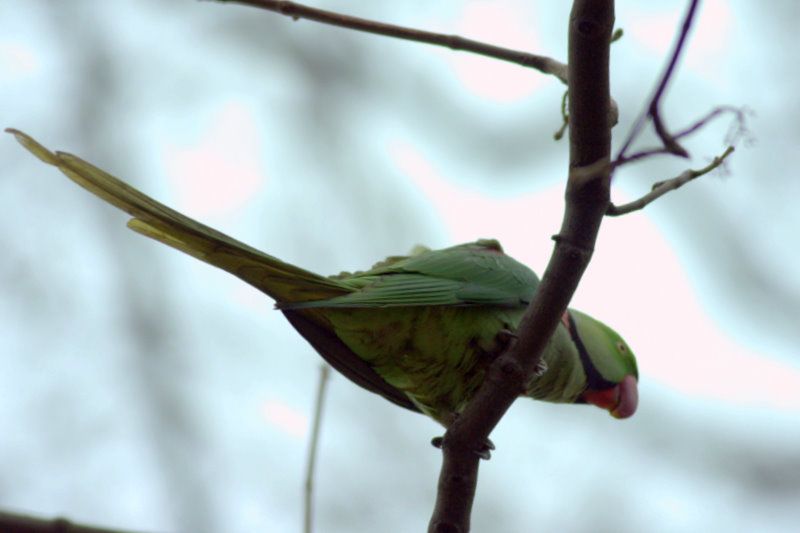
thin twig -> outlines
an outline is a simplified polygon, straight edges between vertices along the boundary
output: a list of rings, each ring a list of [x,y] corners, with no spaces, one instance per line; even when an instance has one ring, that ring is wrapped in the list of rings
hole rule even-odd
[[[695,179],[708,173],[722,165],[724,161],[735,149],[733,146],[729,146],[720,156],[714,158],[710,164],[700,169],[694,170],[690,169],[685,171],[676,177],[671,179],[655,183],[649,193],[634,201],[620,206],[610,203],[606,214],[608,216],[618,216],[626,214],[642,209],[666,193],[679,188],[690,181]]]
[[[726,113],[730,113],[734,115],[735,119],[732,125],[732,129],[736,131],[746,131],[745,117],[747,110],[746,108],[741,108],[729,105],[715,107],[705,116],[699,119],[693,124],[675,135],[676,138],[681,138],[690,135],[703,127],[714,119]],[[736,139],[730,139],[726,141],[730,144],[735,144]]]
[[[567,83],[567,66],[552,58],[522,51],[504,48],[455,35],[441,34],[354,17],[314,8],[293,2],[277,0],[217,0],[226,3],[236,3],[264,9],[288,16],[295,20],[304,19],[370,33],[450,48],[456,50],[465,51],[513,63],[524,67],[531,68],[556,77],[565,84]]]
[[[311,533],[313,528],[313,480],[315,470],[320,428],[327,386],[329,380],[330,368],[329,364],[322,364],[320,368],[320,373],[316,396],[312,428],[307,459],[306,476],[304,490],[304,533]]]
[[[667,63],[666,67],[646,108],[641,112],[618,154],[615,160],[621,160],[625,158],[625,154],[642,130],[649,119],[653,119],[654,127],[662,142],[669,153],[685,157],[689,156],[686,150],[678,144],[676,138],[669,134],[660,116],[659,107],[668,83],[672,77],[696,14],[699,0],[691,0],[685,16],[674,47]]]

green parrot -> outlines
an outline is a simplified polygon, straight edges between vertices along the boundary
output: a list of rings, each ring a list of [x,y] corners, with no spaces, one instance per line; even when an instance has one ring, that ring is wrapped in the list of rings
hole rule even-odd
[[[365,271],[324,277],[279,260],[174,211],[100,169],[71,154],[50,151],[23,132],[8,129],[22,145],[44,162],[58,167],[69,179],[134,217],[127,223],[131,229],[233,274],[275,300],[275,306],[328,363],[358,385],[402,407],[425,414],[448,427],[482,383],[489,363],[506,348],[540,282],[532,270],[505,254],[497,240],[481,240],[439,250],[418,247],[410,255],[390,257]],[[569,308],[545,350],[538,370],[527,385],[525,395],[540,400],[563,403],[587,403],[597,405],[618,418],[633,416],[638,404],[636,359],[628,346],[615,331],[584,313]]]

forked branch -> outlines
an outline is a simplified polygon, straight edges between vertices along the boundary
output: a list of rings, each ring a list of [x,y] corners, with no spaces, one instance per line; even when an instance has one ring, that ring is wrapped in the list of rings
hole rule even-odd
[[[678,142],[676,136],[670,134],[665,125],[660,114],[660,105],[668,84],[673,76],[688,36],[689,31],[695,19],[700,0],[690,0],[690,2],[674,47],[665,68],[648,105],[639,116],[615,160],[622,160],[628,150],[639,135],[648,121],[652,120],[655,130],[661,141],[666,152],[682,157],[688,157],[688,153]]]
[[[734,148],[743,137],[746,142],[749,137],[746,120],[749,109],[732,106],[718,106],[689,126],[680,131],[673,136],[676,140],[687,137],[703,128],[715,119],[727,114],[733,114],[734,118],[724,142]],[[624,165],[645,159],[657,155],[671,155],[667,148],[662,146],[643,149],[630,155],[620,156],[614,161],[612,170]]]
[[[649,193],[630,203],[620,206],[609,203],[606,215],[617,216],[629,213],[643,208],[668,192],[676,189],[693,180],[718,168],[733,151],[740,138],[748,136],[745,120],[747,109],[730,106],[719,106],[688,127],[674,134],[669,132],[662,119],[660,112],[660,106],[666,92],[667,86],[674,74],[681,54],[685,46],[689,32],[697,14],[699,0],[690,0],[689,5],[674,46],[658,83],[649,102],[636,121],[618,154],[611,165],[612,174],[619,166],[663,154],[689,158],[689,152],[679,143],[679,139],[687,137],[698,131],[723,114],[734,114],[734,122],[726,137],[727,149],[707,166],[696,170],[689,169],[674,178],[655,183]],[[627,155],[628,151],[641,133],[648,121],[652,121],[654,129],[661,142],[661,146],[646,149]]]

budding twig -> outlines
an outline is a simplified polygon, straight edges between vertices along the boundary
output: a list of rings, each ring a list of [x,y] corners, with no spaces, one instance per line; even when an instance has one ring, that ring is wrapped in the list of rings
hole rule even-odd
[[[606,213],[607,216],[618,216],[642,209],[647,205],[651,203],[668,192],[677,189],[690,181],[704,175],[721,166],[726,158],[736,149],[730,145],[720,156],[715,157],[709,165],[697,170],[689,169],[674,178],[655,183],[649,193],[632,202],[619,206],[610,203]]]

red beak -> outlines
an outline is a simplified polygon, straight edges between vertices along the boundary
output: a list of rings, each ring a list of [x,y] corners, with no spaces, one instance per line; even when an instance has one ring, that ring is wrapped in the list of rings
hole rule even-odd
[[[637,381],[635,377],[627,374],[619,384],[612,388],[598,391],[588,390],[583,394],[583,399],[587,402],[609,411],[612,416],[619,419],[627,418],[633,415],[636,411],[638,404],[638,392]]]

